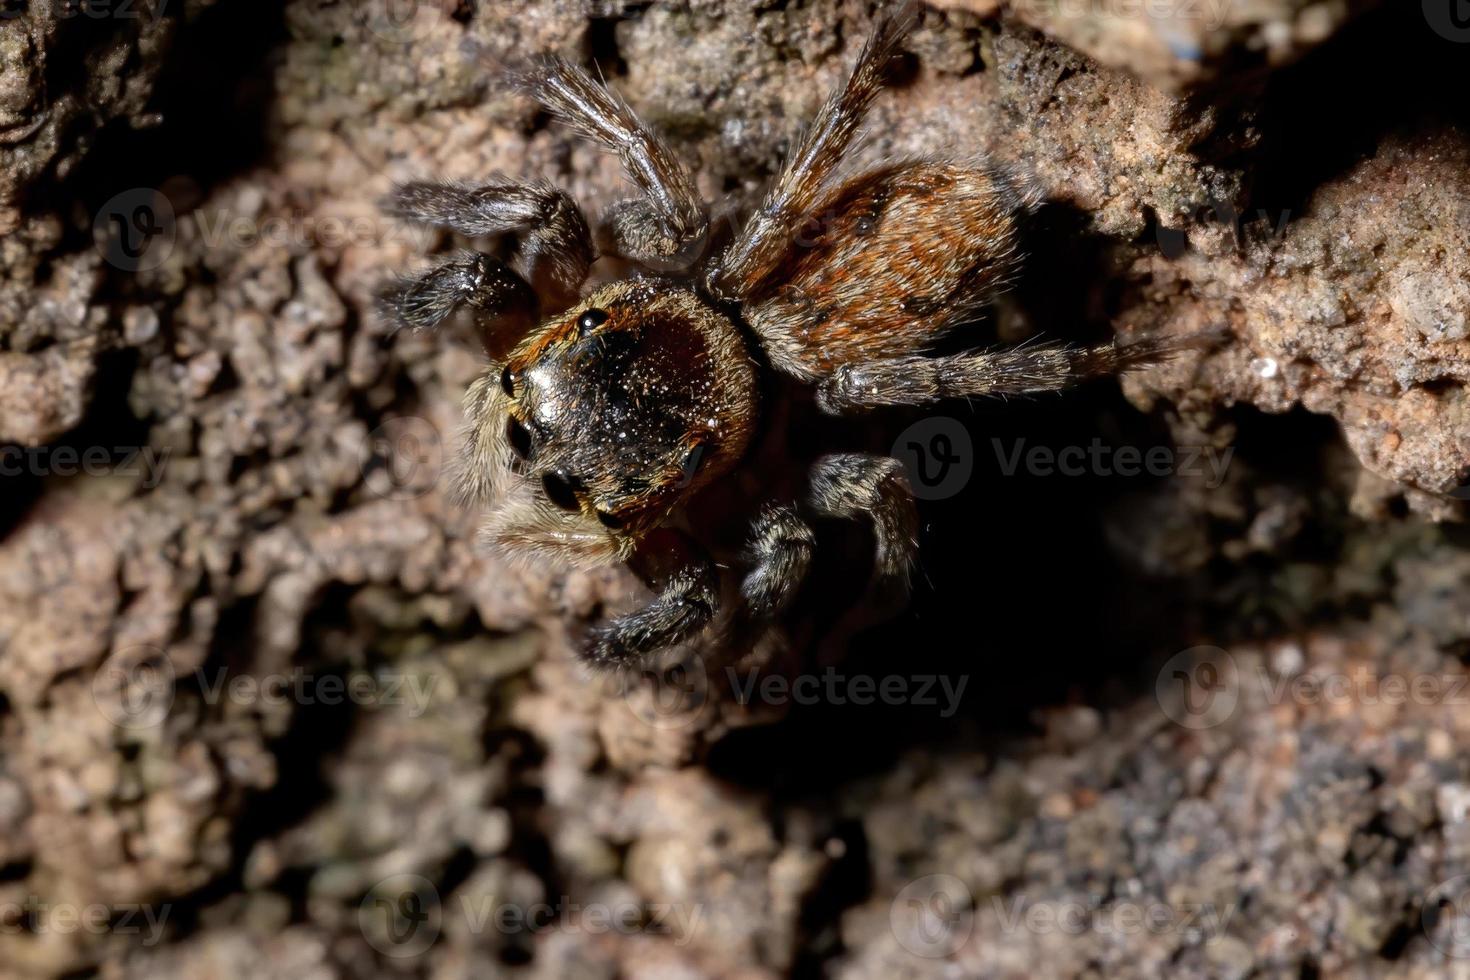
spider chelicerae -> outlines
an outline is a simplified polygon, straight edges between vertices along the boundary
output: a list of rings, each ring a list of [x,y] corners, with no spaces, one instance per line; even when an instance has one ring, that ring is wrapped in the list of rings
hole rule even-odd
[[[470,238],[514,232],[525,275],[487,253],[467,252],[383,289],[382,310],[398,327],[432,328],[459,314],[471,320],[492,364],[465,397],[469,424],[461,473],[465,495],[487,507],[483,539],[509,555],[555,558],[582,566],[628,561],[656,593],[642,608],[592,626],[582,655],[597,667],[637,666],[712,624],[724,593],[720,567],[679,516],[700,492],[741,466],[763,423],[764,373],[772,370],[812,386],[822,411],[845,414],[880,406],[921,406],[945,399],[1042,393],[1165,356],[1176,346],[1166,341],[1090,348],[1048,344],[938,356],[934,344],[975,315],[1015,273],[1020,259],[1016,221],[1028,201],[1007,176],[986,165],[907,161],[841,177],[838,172],[914,16],[908,8],[878,21],[844,84],[829,97],[755,211],[726,245],[711,249],[711,219],[690,172],[617,95],[562,58],[547,58],[521,80],[542,104],[584,136],[616,152],[642,196],[611,207],[599,242],[639,270],[583,296],[581,291],[599,251],[582,210],[565,192],[547,184],[497,179],[481,186],[420,182],[397,186],[386,208],[397,217],[439,226]],[[790,603],[813,565],[813,517],[870,521],[875,539],[874,584],[906,587],[916,558],[918,519],[902,465],[894,458],[842,451],[816,460],[803,496],[765,503],[753,517],[737,583],[744,615],[769,618]]]

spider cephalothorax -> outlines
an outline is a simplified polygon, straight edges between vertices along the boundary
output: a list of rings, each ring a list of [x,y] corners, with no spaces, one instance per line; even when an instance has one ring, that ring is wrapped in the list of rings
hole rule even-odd
[[[646,271],[579,296],[596,252],[589,226],[575,202],[553,186],[498,179],[480,187],[415,182],[396,189],[389,208],[401,217],[438,224],[469,237],[516,232],[526,276],[488,255],[468,252],[384,290],[383,309],[398,324],[425,329],[464,312],[477,327],[493,366],[470,390],[463,482],[467,495],[487,507],[484,537],[510,555],[544,556],[586,565],[623,559],[658,579],[652,603],[594,628],[585,656],[596,666],[631,665],[709,625],[719,600],[718,569],[688,528],[676,530],[683,505],[711,482],[741,465],[761,415],[761,370],[771,369],[816,386],[818,405],[833,414],[952,398],[1045,392],[1162,355],[1167,344],[1078,349],[1055,345],[937,356],[934,343],[969,319],[1012,276],[1018,262],[1016,218],[1028,203],[1012,181],[985,165],[910,161],[838,180],[835,175],[912,15],[880,20],[846,83],[831,96],[757,210],[725,250],[703,257],[711,226],[691,175],[621,99],[564,60],[549,58],[525,82],[542,103],[585,135],[615,150],[644,196],[613,205],[603,234],[608,248]],[[811,516],[870,520],[876,539],[875,579],[906,586],[916,546],[917,516],[903,470],[894,458],[835,452],[815,462],[804,498],[769,502],[753,519],[739,592],[749,613],[769,616],[791,600],[812,564]]]
[[[493,382],[483,382],[474,424],[469,472],[481,479],[501,468],[524,480],[528,494],[494,500],[486,534],[495,544],[554,554],[572,546],[587,561],[629,558],[638,538],[660,524],[682,499],[735,466],[749,443],[756,413],[756,369],[745,339],[732,321],[688,287],[657,279],[632,279],[611,284],[552,320],[513,349]]]

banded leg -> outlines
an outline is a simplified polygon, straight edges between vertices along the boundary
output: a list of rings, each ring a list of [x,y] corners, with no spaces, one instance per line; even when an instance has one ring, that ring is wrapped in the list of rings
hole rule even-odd
[[[594,668],[608,670],[644,666],[659,652],[692,636],[711,622],[719,602],[718,575],[714,563],[696,544],[675,532],[654,533],[645,543],[645,547],[670,535],[679,539],[671,551],[676,559],[675,567],[665,578],[657,596],[642,608],[595,626],[591,632],[590,642],[583,652],[583,660]]]
[[[574,300],[596,254],[586,220],[579,206],[563,191],[549,185],[498,178],[479,187],[453,183],[415,182],[397,186],[385,203],[385,210],[394,216],[445,228],[467,237],[516,233],[520,236],[519,248],[529,270],[532,284],[539,294],[567,301]]]
[[[715,295],[729,299],[743,299],[754,293],[784,260],[804,223],[810,219],[824,187],[854,139],[868,109],[882,88],[884,68],[898,51],[916,16],[913,5],[905,3],[897,12],[880,20],[867,40],[847,81],[828,98],[764,199],[761,206],[707,276],[707,285]]]
[[[854,520],[871,520],[876,546],[874,577],[875,584],[896,586],[906,592],[918,549],[918,516],[912,492],[900,461],[892,458],[858,453],[841,453],[821,457],[812,469],[809,504],[819,515]]]
[[[464,252],[417,276],[398,279],[380,290],[377,299],[379,313],[398,329],[426,330],[438,327],[458,309],[466,307],[473,311],[473,320],[481,342],[492,360],[502,360],[506,351],[537,321],[539,304],[536,293],[519,274],[494,257],[479,253]]]
[[[839,414],[876,406],[922,405],[953,398],[1002,397],[1062,390],[1094,377],[1115,374],[1133,367],[1163,361],[1196,344],[1198,338],[1150,340],[1121,347],[1111,344],[1090,348],[1051,344],[980,353],[938,357],[914,355],[839,366],[819,387],[818,402],[825,412]]]
[[[665,259],[679,255],[687,246],[702,241],[708,230],[707,214],[691,174],[668,146],[642,122],[622,98],[561,57],[546,58],[538,72],[522,81],[541,104],[585,137],[617,153],[629,178],[641,189],[645,199],[619,202],[609,213],[615,248],[621,255],[636,260]]]
[[[815,541],[812,530],[791,506],[770,506],[763,511],[754,524],[751,541],[747,547],[747,558],[751,566],[741,585],[741,593],[749,610],[757,617],[770,616],[782,610],[794,597],[805,580],[813,559]]]

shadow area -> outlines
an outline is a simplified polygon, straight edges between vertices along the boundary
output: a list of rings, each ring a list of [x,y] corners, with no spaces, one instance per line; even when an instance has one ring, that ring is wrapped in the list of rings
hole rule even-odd
[[[1198,644],[1218,645],[1300,626],[1307,612],[1273,602],[1279,568],[1298,562],[1329,569],[1341,557],[1348,518],[1345,504],[1324,492],[1345,449],[1335,422],[1301,410],[1272,417],[1247,406],[1222,413],[1235,434],[1228,459],[1188,458],[1197,447],[1176,447],[1164,406],[1146,415],[1126,401],[1116,380],[1104,379],[1061,394],[944,405],[930,411],[880,413],[842,422],[841,444],[901,457],[913,432],[924,442],[941,422],[946,442],[927,445],[931,478],[939,476],[944,453],[970,472],[957,484],[924,488],[925,473],[908,469],[921,498],[920,564],[910,605],[889,621],[851,631],[839,651],[807,655],[795,669],[824,681],[817,695],[790,706],[775,724],[736,730],[711,747],[707,763],[722,778],[793,800],[823,798],[841,785],[887,771],[906,751],[987,751],[1040,732],[1046,710],[1078,703],[1102,709],[1152,697],[1158,666],[1174,653]],[[1041,337],[1088,345],[1104,341],[1123,299],[1108,273],[1122,244],[1089,232],[1085,213],[1050,204],[1035,217],[1026,271],[994,318],[957,332],[956,349],[1004,345],[998,323],[1009,306]],[[1245,486],[1260,483],[1312,503],[1303,526],[1282,553],[1226,561],[1219,547],[1244,529],[1210,514],[1231,511]],[[822,592],[824,607],[859,598],[870,538],[819,555],[814,580],[835,572],[843,599]],[[1161,513],[1185,521],[1200,557],[1185,563],[1166,553],[1173,539],[1152,525]],[[898,696],[855,699],[861,678],[893,684]],[[813,419],[807,438],[806,452],[831,436]],[[1210,494],[1226,494],[1231,506],[1211,507]],[[1144,466],[1151,453],[1165,464]]]

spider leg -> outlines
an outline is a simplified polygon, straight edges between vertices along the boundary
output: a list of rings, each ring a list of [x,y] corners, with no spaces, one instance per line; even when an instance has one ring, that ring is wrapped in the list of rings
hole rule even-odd
[[[880,20],[867,40],[846,83],[831,94],[763,200],[762,204],[705,279],[709,288],[717,297],[742,300],[756,291],[780,265],[800,236],[801,227],[813,218],[821,192],[857,134],[863,118],[882,87],[884,68],[896,53],[916,17],[912,5],[904,4],[897,12]]]
[[[918,550],[918,516],[912,493],[901,463],[894,458],[858,453],[839,453],[821,457],[813,467],[808,501],[813,510],[822,516],[854,520],[866,519],[872,522],[876,543],[874,575],[875,584],[891,585],[906,591]]]
[[[502,360],[506,351],[537,320],[539,303],[535,291],[519,274],[494,257],[480,253],[464,252],[417,276],[405,277],[390,283],[378,292],[377,305],[380,312],[394,327],[421,330],[436,328],[459,309],[468,309],[485,350],[492,360]]]
[[[542,105],[573,127],[579,134],[617,153],[628,175],[641,191],[645,199],[624,201],[614,206],[609,215],[615,250],[625,257],[643,261],[675,257],[695,243],[701,243],[708,230],[707,212],[690,173],[664,141],[651,131],[621,97],[563,58],[551,56],[542,61],[541,70],[524,82]]]
[[[1197,338],[1150,340],[1122,347],[1112,344],[1086,348],[1057,344],[1036,345],[1006,350],[938,357],[912,355],[841,365],[819,386],[818,402],[825,411],[835,414],[884,405],[922,405],[949,399],[985,396],[1000,397],[1058,391],[1098,376],[1114,374],[1138,366],[1163,361],[1194,344]]]
[[[685,536],[671,530],[650,535],[641,548],[670,539],[673,570],[665,577],[656,597],[642,608],[597,625],[591,631],[590,643],[582,651],[583,660],[594,668],[608,670],[645,666],[653,655],[694,635],[712,620],[719,604],[718,575],[714,564],[707,554]],[[635,557],[634,568],[649,577],[643,568],[648,554],[642,551]]]
[[[385,201],[385,210],[394,216],[445,228],[469,238],[513,232],[520,235],[519,248],[529,268],[532,284],[540,295],[573,301],[596,255],[587,223],[580,208],[567,193],[549,185],[498,178],[480,187],[454,183],[415,182],[398,185]]]
[[[790,602],[804,581],[810,568],[814,551],[814,536],[812,530],[791,506],[770,506],[763,511],[754,524],[747,554],[752,567],[741,584],[741,593],[749,610],[759,618],[777,613]]]

